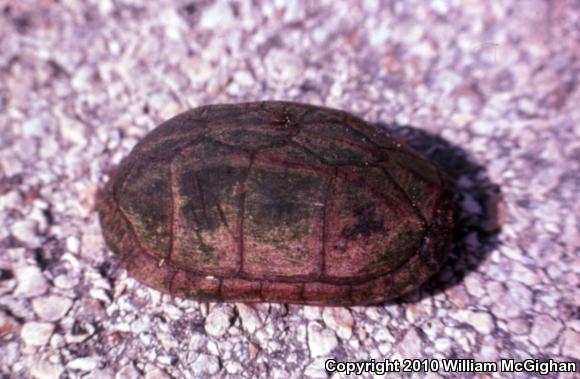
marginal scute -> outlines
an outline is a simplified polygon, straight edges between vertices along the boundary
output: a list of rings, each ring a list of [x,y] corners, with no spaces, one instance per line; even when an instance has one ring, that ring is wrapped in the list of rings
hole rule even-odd
[[[371,304],[380,302],[384,298],[385,288],[385,284],[386,278],[382,276],[371,280],[364,283],[358,284],[353,285],[352,290],[351,299],[354,303]]]
[[[311,282],[305,284],[303,295],[306,301],[311,301],[315,304],[325,304],[320,301],[323,297],[329,303],[337,305],[347,305],[351,304],[351,286],[346,284],[344,285],[337,285],[318,282]]]
[[[202,301],[280,302],[319,305],[347,305],[379,303],[411,291],[439,269],[446,259],[454,228],[453,182],[438,168],[414,153],[380,128],[342,111],[288,102],[261,102],[233,105],[213,105],[193,109],[166,121],[146,136],[132,151],[99,194],[98,211],[106,243],[117,254],[132,276],[146,285],[174,296]]]
[[[192,275],[179,269],[171,278],[170,283],[170,287],[167,292],[174,296],[199,299],[203,301],[216,301],[220,300],[220,280],[215,277],[207,275]]]
[[[261,293],[261,282],[256,280],[246,280],[237,278],[227,278],[223,280],[222,289],[224,300],[241,301],[255,301],[256,299],[260,299]]]
[[[299,283],[293,283],[275,282],[265,282],[262,286],[261,291],[261,295],[264,301],[271,302],[288,302],[299,303],[304,301],[303,294],[303,284]]]

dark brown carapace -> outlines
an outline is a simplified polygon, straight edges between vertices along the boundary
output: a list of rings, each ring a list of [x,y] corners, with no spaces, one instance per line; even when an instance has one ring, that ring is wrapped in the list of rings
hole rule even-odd
[[[446,258],[453,229],[453,182],[436,167],[390,137],[386,132],[342,111],[290,102],[259,102],[229,105],[210,105],[187,111],[162,124],[146,136],[122,163],[101,193],[98,204],[102,228],[107,244],[120,258],[132,276],[150,287],[179,297],[205,301],[272,302],[329,305],[347,305],[379,303],[407,292],[416,287],[437,271]]]

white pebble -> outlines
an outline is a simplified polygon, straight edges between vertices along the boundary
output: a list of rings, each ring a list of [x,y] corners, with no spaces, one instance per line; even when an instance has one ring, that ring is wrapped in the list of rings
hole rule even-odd
[[[206,319],[205,326],[205,331],[210,335],[214,337],[220,337],[225,334],[227,330],[230,326],[231,310],[230,308],[220,307],[214,307],[209,314]]]
[[[334,332],[329,329],[325,329],[317,322],[310,322],[308,326],[308,343],[311,355],[313,358],[327,355],[335,349],[338,345],[338,341]]]
[[[22,328],[21,332],[21,336],[23,340],[27,345],[34,346],[42,346],[47,344],[54,331],[54,325],[50,323],[36,322],[26,322]]]
[[[18,297],[29,297],[38,296],[44,294],[48,287],[47,281],[39,268],[35,266],[27,266],[16,269],[15,275],[18,282],[18,284],[14,294]]]
[[[73,303],[71,299],[65,297],[53,295],[38,297],[32,300],[32,307],[35,312],[42,320],[47,321],[56,321],[63,317],[67,313],[71,307]]]

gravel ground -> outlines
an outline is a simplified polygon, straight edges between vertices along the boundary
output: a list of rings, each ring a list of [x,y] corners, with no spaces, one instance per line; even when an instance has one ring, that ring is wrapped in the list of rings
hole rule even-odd
[[[580,71],[580,4],[577,0],[475,1],[245,1],[147,2],[146,6],[126,0],[59,1],[0,1],[0,378],[135,378],[260,377],[265,378],[346,377],[324,371],[324,360],[355,361],[414,358],[421,359],[470,358],[481,361],[537,358],[580,363],[580,116],[578,80]],[[165,297],[128,277],[105,248],[94,209],[95,190],[106,180],[107,174],[142,136],[163,120],[196,105],[266,99],[291,100],[345,109],[402,136],[420,151],[442,164],[459,180],[461,221],[451,260],[435,279],[404,299],[378,307],[324,308],[274,304],[204,304]],[[412,377],[472,377],[471,373],[450,373],[441,369],[435,373],[415,373]],[[530,377],[525,373],[479,373],[476,377]],[[574,373],[548,375],[573,378]]]

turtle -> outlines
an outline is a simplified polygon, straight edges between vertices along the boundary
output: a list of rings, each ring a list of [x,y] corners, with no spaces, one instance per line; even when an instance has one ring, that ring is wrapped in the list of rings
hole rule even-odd
[[[264,302],[335,306],[380,304],[412,291],[440,269],[448,255],[454,227],[454,182],[443,170],[415,152],[385,130],[347,112],[320,106],[281,101],[263,101],[233,104],[216,104],[197,107],[165,121],[146,135],[122,161],[99,192],[97,203],[100,222],[106,244],[116,255],[129,274],[143,284],[174,297],[205,302]]]

